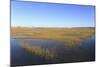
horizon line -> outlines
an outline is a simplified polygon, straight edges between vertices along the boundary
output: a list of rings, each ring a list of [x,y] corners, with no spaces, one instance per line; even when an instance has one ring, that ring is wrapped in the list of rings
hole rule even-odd
[[[60,26],[58,27],[44,27],[40,26],[42,27],[30,26],[10,26],[13,27],[24,27],[35,28],[73,28],[77,27],[75,28],[80,27],[96,27],[94,26],[79,26],[67,27],[63,27],[65,26],[61,27]]]

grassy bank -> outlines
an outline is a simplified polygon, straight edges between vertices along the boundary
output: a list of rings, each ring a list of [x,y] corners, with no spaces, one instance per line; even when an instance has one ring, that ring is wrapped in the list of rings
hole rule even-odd
[[[86,39],[95,34],[95,29],[93,28],[87,28],[89,27],[85,28],[86,27],[82,28],[36,28],[22,27],[12,27],[11,30],[11,36],[14,38],[26,38],[41,39],[47,39],[61,41],[65,43],[65,46],[67,44],[74,45],[80,43],[82,40]]]

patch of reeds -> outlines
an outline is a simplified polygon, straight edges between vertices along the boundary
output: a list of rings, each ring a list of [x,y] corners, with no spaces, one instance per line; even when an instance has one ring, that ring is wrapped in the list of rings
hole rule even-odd
[[[36,55],[37,55],[46,59],[53,59],[54,58],[54,54],[49,51],[48,49],[40,47],[41,46],[34,46],[30,45],[26,44],[28,45],[23,44],[25,45],[20,45],[20,47],[24,49],[30,53]]]
[[[90,37],[95,34],[95,28],[94,27],[92,28],[87,28],[89,27],[85,28],[36,28],[22,27],[12,27],[11,30],[11,36],[17,38],[27,38],[31,39],[29,38],[38,39],[48,39],[62,41],[66,44],[70,44],[71,45],[81,43],[79,42]]]

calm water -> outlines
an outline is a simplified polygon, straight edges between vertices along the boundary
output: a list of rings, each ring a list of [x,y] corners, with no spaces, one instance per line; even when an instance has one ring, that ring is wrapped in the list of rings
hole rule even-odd
[[[46,64],[57,63],[74,62],[89,61],[94,61],[95,59],[95,36],[93,36],[83,41],[78,45],[74,47],[69,47],[65,46],[63,42],[61,42],[49,40],[33,39],[13,39],[12,37],[11,42],[11,65],[14,66],[18,66],[29,65]],[[19,43],[26,43],[33,46],[41,46],[42,48],[46,48],[52,52],[54,52],[57,56],[57,60],[46,60],[46,59],[39,56],[34,55],[29,53],[19,46],[20,45],[22,45]]]

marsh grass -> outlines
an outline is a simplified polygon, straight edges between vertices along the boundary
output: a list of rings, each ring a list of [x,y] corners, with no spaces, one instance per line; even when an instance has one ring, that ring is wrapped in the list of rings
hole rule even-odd
[[[86,39],[90,37],[95,34],[95,28],[94,27],[90,28],[86,27],[88,28],[36,28],[22,27],[12,27],[11,30],[11,36],[14,38],[27,38],[31,39],[29,38],[38,39],[42,39],[55,40],[64,42],[66,46],[67,45],[70,44],[72,46],[80,43],[81,41]]]
[[[51,60],[54,58],[54,54],[49,51],[48,49],[40,47],[41,46],[33,46],[26,44],[22,45],[19,46],[24,49],[30,53],[36,55],[37,55],[46,59]]]

